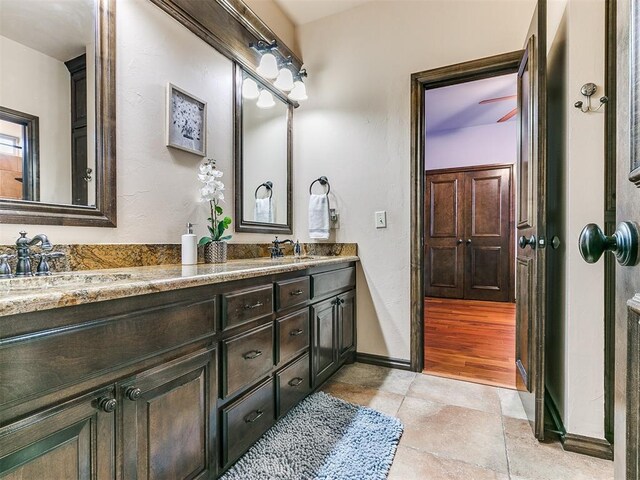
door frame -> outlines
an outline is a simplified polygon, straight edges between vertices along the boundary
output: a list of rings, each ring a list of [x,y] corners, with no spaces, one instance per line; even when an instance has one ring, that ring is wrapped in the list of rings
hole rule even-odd
[[[424,210],[425,200],[425,134],[425,90],[513,73],[517,73],[524,51],[519,50],[415,73],[411,75],[411,156],[412,160],[411,177],[411,269],[410,273],[411,323],[410,365],[412,371],[421,372],[424,366],[424,233],[425,214]]]
[[[476,172],[499,169],[509,169],[509,253],[509,277],[508,298],[507,302],[511,303],[515,302],[515,215],[516,190],[515,185],[516,180],[515,175],[516,163],[510,164],[501,163],[499,164],[485,164],[462,167],[458,167],[444,168],[425,170],[425,175],[432,175],[454,173]],[[430,205],[429,200],[425,194],[424,203],[424,207]],[[427,274],[423,268],[423,275]]]

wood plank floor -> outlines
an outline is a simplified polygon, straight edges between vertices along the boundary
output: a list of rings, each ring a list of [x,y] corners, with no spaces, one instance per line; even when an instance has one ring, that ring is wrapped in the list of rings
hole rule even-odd
[[[515,361],[515,304],[511,303],[435,298],[427,297],[425,301],[425,366],[424,373],[434,375],[515,389],[516,372]]]

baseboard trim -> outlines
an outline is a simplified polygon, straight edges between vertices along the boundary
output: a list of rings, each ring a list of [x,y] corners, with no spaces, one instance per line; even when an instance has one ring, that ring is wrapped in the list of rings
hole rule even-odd
[[[380,366],[385,367],[398,369],[411,371],[411,365],[409,360],[400,359],[389,357],[371,354],[356,352],[356,362]]]
[[[566,433],[561,439],[564,450],[591,456],[607,460],[613,460],[614,456],[613,447],[609,441],[605,439],[599,439],[570,433]]]
[[[567,451],[586,455],[607,460],[613,460],[614,453],[612,444],[608,440],[590,437],[569,433],[566,430],[556,404],[548,391],[545,394],[545,404],[550,414],[556,430],[552,430],[551,432],[559,435],[564,450]]]

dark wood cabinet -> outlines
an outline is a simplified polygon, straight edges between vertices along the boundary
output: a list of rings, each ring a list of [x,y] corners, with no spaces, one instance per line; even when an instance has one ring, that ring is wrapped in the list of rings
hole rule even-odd
[[[86,55],[84,54],[65,62],[70,75],[71,119],[71,140],[72,180],[72,204],[77,205],[88,205],[88,178],[95,173],[88,163],[88,144],[87,139],[88,117],[87,94]]]
[[[339,354],[341,360],[354,360],[348,358],[353,352],[355,345],[355,291],[352,290],[337,297],[337,329],[339,337],[338,346],[339,344]]]
[[[456,169],[426,172],[425,292],[427,296],[497,301],[510,301],[513,295],[514,255],[514,229],[512,205],[512,166],[489,166],[462,170]]]
[[[115,413],[117,402],[114,397],[114,387],[102,389],[26,418],[16,423],[0,429],[0,477],[5,480],[42,479],[89,480],[112,480],[115,476],[115,458],[113,454],[115,446]]]
[[[337,370],[339,354],[338,350],[337,321],[337,301],[335,297],[311,306],[313,335],[312,353],[313,363],[313,385],[316,386],[321,384]]]

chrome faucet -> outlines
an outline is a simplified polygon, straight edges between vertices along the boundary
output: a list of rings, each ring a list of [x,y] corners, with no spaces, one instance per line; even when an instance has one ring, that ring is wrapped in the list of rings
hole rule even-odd
[[[271,258],[280,258],[284,256],[284,254],[282,250],[281,245],[286,244],[291,244],[295,243],[292,240],[288,239],[280,241],[276,235],[274,242],[273,240],[272,243],[273,246],[270,249],[271,254]]]
[[[32,276],[30,253],[30,247],[37,245],[39,242],[44,251],[49,251],[53,248],[46,235],[42,234],[37,235],[30,239],[26,237],[27,232],[21,230],[20,237],[16,240],[17,260],[15,276]]]

